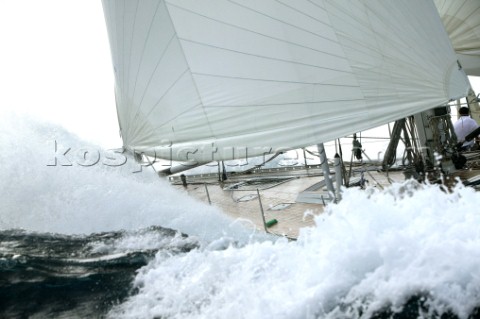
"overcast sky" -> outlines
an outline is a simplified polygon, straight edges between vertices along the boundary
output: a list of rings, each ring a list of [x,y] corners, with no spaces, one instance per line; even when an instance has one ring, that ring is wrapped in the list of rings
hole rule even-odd
[[[121,143],[119,136],[113,89],[113,75],[108,41],[101,2],[100,0],[0,0],[0,110],[12,109],[28,113],[59,124],[83,138],[109,148],[120,147]],[[475,78],[472,84],[478,94],[480,91],[480,78]]]
[[[58,123],[85,139],[107,147],[117,147],[121,146],[115,109],[112,66],[102,7],[101,0],[0,0],[0,108],[5,109],[13,109],[35,115],[47,120]]]

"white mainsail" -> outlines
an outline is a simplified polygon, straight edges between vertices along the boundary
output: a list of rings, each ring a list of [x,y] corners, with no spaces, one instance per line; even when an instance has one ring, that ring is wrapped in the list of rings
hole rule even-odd
[[[450,100],[466,96],[469,86],[466,76],[461,68],[433,1],[366,0],[362,1],[336,0],[208,0],[103,0],[114,68],[117,108],[124,146],[128,149],[158,157],[182,161],[193,160],[201,163],[260,155],[273,150],[298,148],[332,140],[359,131],[374,127],[445,103]]]
[[[480,76],[480,0],[435,0],[435,4],[439,12],[441,18],[450,37],[452,44],[465,71],[469,75]]]

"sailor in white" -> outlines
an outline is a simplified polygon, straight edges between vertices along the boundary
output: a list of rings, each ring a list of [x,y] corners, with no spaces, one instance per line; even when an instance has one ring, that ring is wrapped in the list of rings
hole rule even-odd
[[[454,127],[455,133],[457,137],[458,142],[464,142],[462,146],[463,149],[468,150],[475,144],[475,140],[468,141],[470,142],[465,141],[465,137],[474,130],[478,128],[476,121],[469,116],[469,109],[466,107],[461,107],[459,110],[460,118],[454,123]]]

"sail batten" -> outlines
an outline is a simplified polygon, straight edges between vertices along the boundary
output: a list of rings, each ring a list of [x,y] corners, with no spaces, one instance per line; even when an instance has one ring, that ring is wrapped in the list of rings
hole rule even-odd
[[[467,94],[468,82],[464,73],[458,66],[457,58],[432,1],[395,1],[299,0],[295,1],[213,0],[207,2],[191,0],[103,0],[115,73],[117,108],[125,148],[174,160],[204,162],[236,158],[239,154],[251,156],[262,155],[266,150],[291,149],[316,144],[380,125],[442,104]]]

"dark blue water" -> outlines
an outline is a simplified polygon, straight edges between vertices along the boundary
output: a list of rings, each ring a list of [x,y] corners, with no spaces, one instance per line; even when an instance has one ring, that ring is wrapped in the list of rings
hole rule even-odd
[[[133,285],[133,280],[138,270],[152,260],[158,252],[173,256],[187,253],[193,249],[199,248],[199,244],[185,235],[173,230],[159,227],[152,227],[133,232],[117,231],[78,236],[43,233],[35,233],[18,230],[0,231],[0,318],[104,318],[110,310],[138,292]],[[439,313],[430,309],[427,302],[430,298],[429,291],[424,291],[411,296],[399,311],[393,311],[388,304],[384,309],[366,316],[361,303],[339,305],[338,318],[371,318],[376,319],[391,318],[395,319],[428,318],[455,319],[459,317],[449,310]],[[468,319],[480,318],[480,307],[468,315]]]
[[[0,231],[0,318],[95,318],[104,317],[111,307],[120,303],[136,292],[132,288],[132,281],[137,270],[148,263],[159,250],[173,254],[185,253],[196,247],[195,242],[173,230],[157,227],[153,227],[135,232],[115,232],[101,233],[82,236],[72,236],[43,233],[29,233],[19,230]],[[159,238],[159,245],[145,245],[150,247],[146,249],[131,248],[128,243],[137,238]]]

